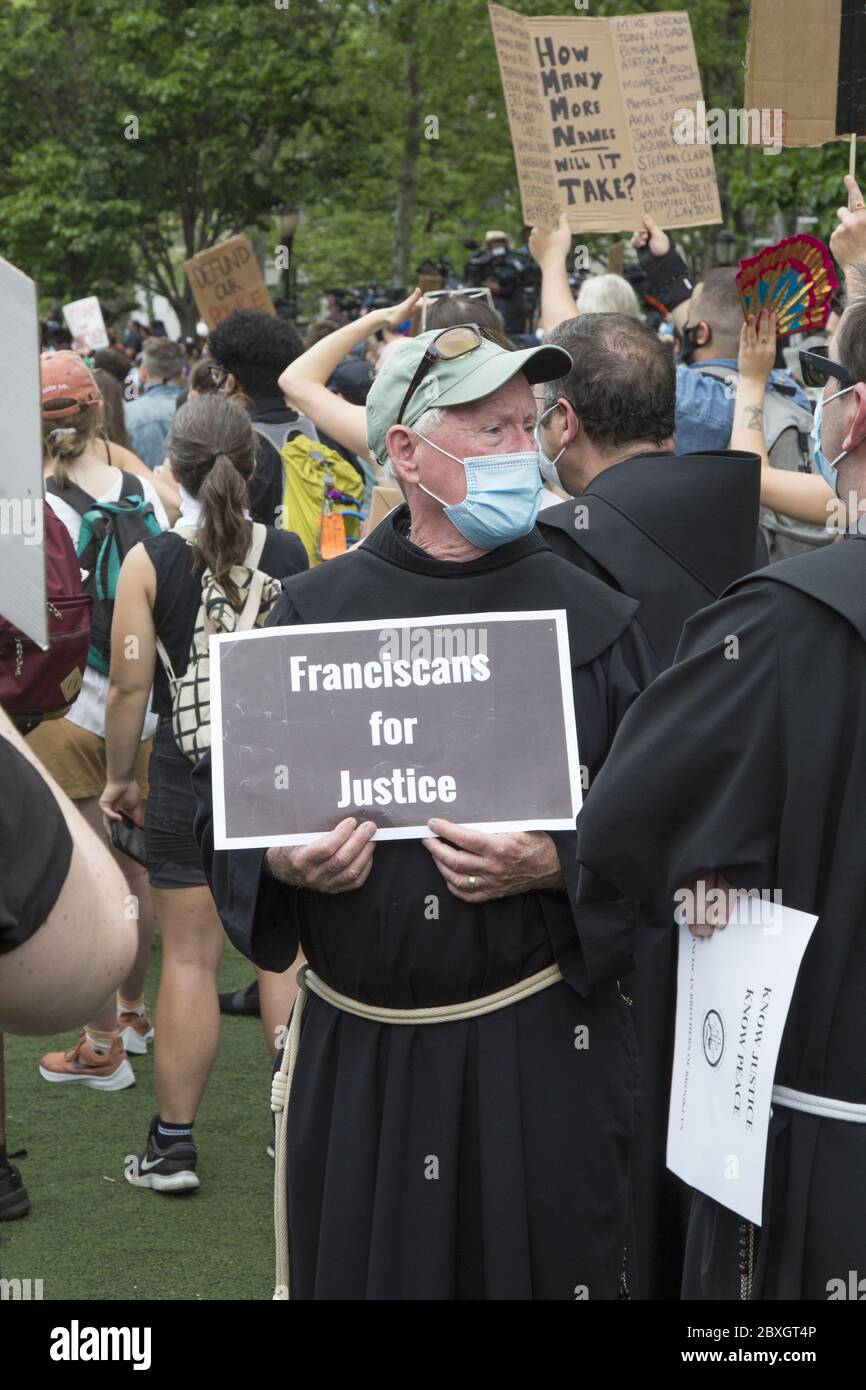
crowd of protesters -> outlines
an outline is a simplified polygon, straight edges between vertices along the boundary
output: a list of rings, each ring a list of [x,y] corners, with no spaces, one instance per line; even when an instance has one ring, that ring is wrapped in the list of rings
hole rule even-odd
[[[205,335],[173,342],[161,325],[129,320],[108,348],[75,353],[56,313],[44,324],[41,372],[45,499],[81,559],[99,508],[130,526],[111,592],[93,599],[110,628],[100,654],[94,637],[76,697],[53,717],[16,723],[2,713],[3,841],[18,865],[15,889],[3,886],[0,922],[0,1028],[26,1034],[79,1029],[66,1048],[33,1059],[42,1082],[114,1092],[134,1084],[134,1059],[154,1049],[156,1112],[142,1147],[117,1160],[130,1184],[175,1195],[203,1181],[192,1127],[220,1044],[220,1009],[262,1016],[262,1094],[297,994],[304,932],[285,961],[229,925],[236,906],[209,845],[191,769],[205,766],[209,734],[200,694],[206,633],[266,624],[323,567],[357,564],[338,556],[385,544],[368,517],[377,495],[409,571],[429,547],[428,566],[450,564],[448,543],[423,544],[454,516],[458,560],[469,571],[529,535],[572,568],[549,571],[556,584],[572,579],[577,607],[600,585],[639,603],[629,692],[622,709],[671,667],[685,622],[751,571],[824,553],[841,537],[833,525],[841,460],[862,450],[863,314],[866,214],[860,205],[841,215],[831,245],[846,282],[824,335],[783,344],[770,313],[743,322],[734,269],[713,269],[697,282],[670,237],[648,217],[634,235],[635,262],[628,275],[569,276],[570,228],[535,229],[519,254],[505,232],[491,232],[467,265],[464,284],[371,306],[352,318],[336,290],[305,333],[280,316],[236,310]],[[498,536],[488,521],[463,529],[455,518],[478,498],[443,468],[437,475],[430,449],[463,465],[447,427],[450,403],[406,410],[421,371],[459,370],[441,345],[468,334],[454,361],[489,353],[498,397],[533,417],[491,429],[473,454],[531,456],[533,477],[523,483],[529,525],[514,529],[515,498],[502,502]],[[666,959],[650,1006],[639,982],[634,1022],[658,1130],[638,1129],[622,1231],[632,1222],[638,1254],[630,1292],[637,1297],[678,1297],[685,1259],[686,1221],[670,1217],[662,1233],[652,1214],[682,1206],[658,1144],[666,1103],[663,1078],[673,1006]],[[354,823],[327,851],[344,870],[355,855],[356,880],[328,879],[309,854],[274,860],[271,879],[290,900],[361,888],[374,860],[370,831]],[[467,868],[470,905],[493,837],[479,835],[473,845],[432,851],[446,885],[462,898],[452,873]],[[248,991],[221,1001],[216,988],[226,928],[245,947],[256,969]],[[0,1050],[0,1220],[26,1215],[30,1202],[20,1172],[7,1157]],[[656,589],[603,520],[604,508],[626,518],[645,539],[656,523]],[[558,894],[579,923],[583,906],[549,864],[502,893],[525,893],[528,903]],[[154,1002],[144,992],[155,927],[162,938],[161,974]],[[378,1285],[347,1279],[348,1296],[401,1296],[383,1274]],[[298,1257],[300,1296],[326,1296],[302,1262],[310,1257],[306,1234]],[[335,551],[326,548],[321,521],[336,508],[343,529]],[[341,1288],[334,1261],[340,1242],[321,1258],[321,1287]],[[574,499],[591,508],[586,542],[574,540]],[[846,429],[827,423],[831,401],[847,394]],[[463,389],[454,417],[471,438],[464,414],[479,398]],[[479,1296],[474,1265],[461,1295],[459,1276],[450,1296]],[[527,311],[526,284],[540,293],[537,323]],[[715,463],[702,474],[687,462],[699,455]],[[556,1297],[540,1272],[535,1297]],[[263,1108],[262,1147],[274,1156]],[[765,1296],[784,1286],[767,1270]],[[667,520],[652,520],[661,496]],[[663,578],[672,555],[679,574]]]

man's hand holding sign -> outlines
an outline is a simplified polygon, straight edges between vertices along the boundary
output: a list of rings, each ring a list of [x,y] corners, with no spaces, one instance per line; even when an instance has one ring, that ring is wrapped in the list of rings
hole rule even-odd
[[[465,902],[478,903],[530,891],[555,890],[563,888],[562,873],[556,849],[550,836],[543,832],[522,832],[492,835],[435,818],[428,824],[438,838],[423,841],[452,893]]]
[[[333,830],[307,845],[295,848],[285,846],[267,850],[265,862],[273,877],[290,886],[325,893],[341,893],[360,888],[369,875],[373,860],[372,838],[377,828],[374,821],[365,821],[359,824],[355,818],[349,817],[340,822]]]
[[[453,895],[465,901],[478,903],[533,890],[555,890],[563,888],[561,868],[552,838],[542,831],[492,835],[434,818],[428,824],[435,837],[423,841]],[[347,818],[311,844],[295,848],[285,846],[269,849],[264,860],[273,877],[290,886],[333,895],[359,889],[366,882],[373,864],[375,822]]]

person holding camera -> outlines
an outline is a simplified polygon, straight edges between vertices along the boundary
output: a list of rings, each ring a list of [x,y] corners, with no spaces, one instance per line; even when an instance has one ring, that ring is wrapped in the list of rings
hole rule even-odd
[[[522,334],[526,326],[526,310],[524,292],[526,277],[526,263],[512,248],[511,238],[504,232],[490,229],[486,235],[483,248],[470,257],[464,268],[464,278],[467,288],[486,287],[493,293],[494,305],[503,318],[506,334]]]

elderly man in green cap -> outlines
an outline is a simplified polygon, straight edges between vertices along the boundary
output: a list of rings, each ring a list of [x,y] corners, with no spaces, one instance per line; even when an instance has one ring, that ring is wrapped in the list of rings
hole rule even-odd
[[[301,945],[316,983],[293,1021],[284,1069],[291,1078],[284,1144],[277,1143],[278,1296],[306,1299],[613,1299],[621,1296],[628,1231],[628,1157],[636,1110],[636,1055],[628,1006],[617,979],[634,964],[632,908],[601,901],[576,908],[575,833],[486,833],[432,818],[429,839],[373,841],[375,822],[350,816],[310,845],[215,852],[208,757],[193,774],[200,802],[196,830],[210,882],[228,934],[241,951],[266,970],[284,971]],[[532,384],[562,377],[572,365],[565,350],[545,345],[517,352],[464,324],[408,340],[388,357],[367,398],[368,441],[379,463],[389,462],[406,499],[350,554],[286,581],[270,622],[285,625],[555,609],[567,613],[573,697],[582,770],[590,782],[604,760],[618,723],[656,668],[635,618],[636,604],[551,553],[534,527],[541,489]]]

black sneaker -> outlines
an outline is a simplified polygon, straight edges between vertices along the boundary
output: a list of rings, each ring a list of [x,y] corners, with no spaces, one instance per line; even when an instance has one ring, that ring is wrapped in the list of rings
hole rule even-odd
[[[14,1164],[6,1163],[0,1166],[0,1221],[17,1219],[26,1216],[30,1210],[30,1201],[18,1168]]]
[[[146,1151],[142,1154],[129,1154],[125,1160],[124,1173],[128,1182],[135,1186],[149,1188],[159,1192],[174,1193],[197,1189],[200,1185],[200,1180],[196,1174],[197,1148],[191,1140],[182,1140],[163,1147],[156,1147],[156,1129],[158,1117],[154,1117],[149,1128]]]
[[[238,1015],[260,1017],[259,981],[255,980],[243,990],[234,992],[220,993],[219,998],[220,1013],[224,1015]]]

